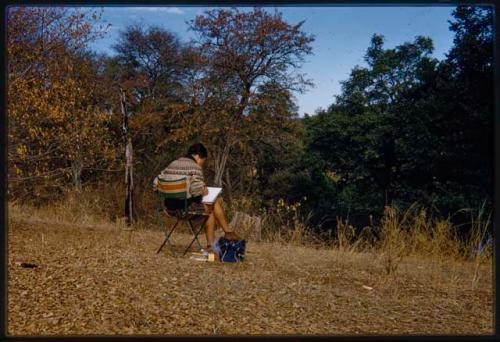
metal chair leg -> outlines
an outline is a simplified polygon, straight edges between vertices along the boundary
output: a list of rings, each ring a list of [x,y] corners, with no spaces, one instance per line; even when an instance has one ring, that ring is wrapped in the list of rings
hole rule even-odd
[[[169,231],[168,236],[166,233],[166,237],[162,244],[156,253],[157,255],[160,252],[169,239],[171,235],[175,229],[180,220],[178,218],[174,225],[170,232]],[[175,252],[172,246],[172,251],[175,256]]]
[[[200,224],[199,228],[200,227],[197,232],[193,232],[195,236],[192,240],[191,242],[185,250],[183,254],[183,256],[185,255],[192,245],[197,238],[197,237],[203,228],[208,218],[208,217]],[[188,222],[191,224],[191,221]],[[201,248],[201,243],[200,246]],[[199,241],[198,242],[199,244]]]
[[[200,249],[202,249],[201,243],[199,241],[198,237],[196,233],[193,225],[191,221],[188,221],[190,227],[193,234],[194,234],[196,241],[197,242]],[[202,222],[201,226],[203,226],[204,223]]]

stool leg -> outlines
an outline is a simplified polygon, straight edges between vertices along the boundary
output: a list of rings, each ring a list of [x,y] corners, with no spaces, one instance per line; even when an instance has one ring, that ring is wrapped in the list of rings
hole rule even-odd
[[[160,252],[169,239],[171,235],[175,229],[178,223],[179,223],[179,219],[178,218],[170,232],[167,235],[166,233],[166,237],[162,244],[156,253],[157,255]],[[173,249],[172,249],[174,256],[175,254],[175,253]]]
[[[192,232],[195,237],[196,241],[198,244],[200,249],[202,249],[201,243],[199,242],[198,237],[196,233],[193,225],[191,221],[188,221],[190,227]],[[202,225],[203,227],[203,222]]]
[[[197,238],[197,237],[202,230],[208,218],[208,216],[200,225],[200,227],[198,231],[194,233],[195,236],[191,242],[185,250],[183,254],[183,256],[185,255],[192,245]],[[189,223],[191,224],[190,220]],[[200,246],[201,248],[201,243]],[[198,242],[199,244],[199,241]]]

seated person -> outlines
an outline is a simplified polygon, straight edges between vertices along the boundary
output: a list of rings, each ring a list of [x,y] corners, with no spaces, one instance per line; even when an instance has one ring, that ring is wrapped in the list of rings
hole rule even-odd
[[[186,156],[173,161],[161,172],[160,176],[169,179],[175,179],[179,177],[186,176],[190,178],[190,183],[188,191],[192,195],[187,200],[188,209],[192,211],[203,211],[209,215],[206,224],[206,230],[207,250],[213,253],[213,245],[215,242],[215,223],[217,222],[222,228],[225,233],[225,238],[229,240],[239,240],[239,238],[229,226],[226,220],[219,196],[213,204],[202,204],[202,197],[208,193],[208,189],[205,185],[203,176],[202,167],[206,160],[208,155],[207,150],[202,143],[196,143],[189,148]],[[170,210],[174,210],[184,208],[184,200],[170,199],[165,199],[165,207]],[[158,177],[156,177],[153,186],[156,191]]]

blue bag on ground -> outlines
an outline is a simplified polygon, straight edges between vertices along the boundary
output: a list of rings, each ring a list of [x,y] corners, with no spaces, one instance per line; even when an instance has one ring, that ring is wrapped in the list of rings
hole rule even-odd
[[[225,262],[236,262],[243,261],[244,259],[246,244],[245,240],[240,240],[232,241],[228,240],[221,236],[216,243],[215,250],[219,253],[220,261]]]

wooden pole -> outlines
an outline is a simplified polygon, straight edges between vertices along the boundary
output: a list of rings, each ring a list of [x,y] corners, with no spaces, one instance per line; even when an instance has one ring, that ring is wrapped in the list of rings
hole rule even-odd
[[[126,108],[126,101],[125,94],[122,88],[120,88],[120,101],[123,118],[122,132],[126,139],[125,156],[126,163],[125,166],[125,181],[126,185],[125,204],[125,211],[126,223],[128,226],[132,224],[133,220],[133,151],[132,140],[129,135],[128,126],[128,114]]]
[[[125,210],[125,214],[127,218],[126,224],[129,225],[133,222],[133,153],[132,142],[130,137],[128,137],[128,141],[126,147],[126,193]]]

